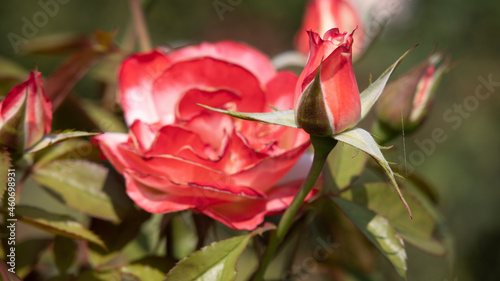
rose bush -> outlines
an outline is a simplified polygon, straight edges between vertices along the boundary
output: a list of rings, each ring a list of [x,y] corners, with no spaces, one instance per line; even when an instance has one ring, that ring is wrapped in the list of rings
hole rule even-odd
[[[119,101],[124,111],[129,133],[106,133],[93,138],[104,154],[126,180],[127,194],[144,210],[154,213],[172,212],[190,209],[196,210],[235,229],[253,229],[263,221],[265,215],[281,212],[288,206],[300,185],[300,181],[277,184],[299,159],[309,145],[309,136],[302,130],[235,119],[200,107],[197,103],[219,108],[249,112],[272,112],[271,105],[281,110],[292,109],[297,76],[290,72],[276,72],[266,56],[245,45],[229,41],[212,44],[206,43],[165,53],[159,49],[149,53],[134,55],[124,61],[119,74],[120,92]]]

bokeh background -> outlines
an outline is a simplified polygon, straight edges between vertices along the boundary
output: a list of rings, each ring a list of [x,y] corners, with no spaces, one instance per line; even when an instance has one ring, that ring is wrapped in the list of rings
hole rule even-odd
[[[417,43],[421,43],[402,64],[398,70],[398,74],[425,59],[432,50],[444,50],[450,53],[456,65],[444,78],[438,90],[436,103],[425,125],[414,134],[405,138],[407,155],[421,149],[416,143],[431,138],[431,132],[436,128],[444,129],[447,137],[445,142],[437,144],[434,150],[418,165],[413,164],[417,174],[427,179],[436,189],[440,199],[439,207],[456,239],[455,259],[451,269],[443,258],[433,257],[409,247],[409,280],[460,280],[500,280],[500,162],[500,30],[500,1],[486,0],[475,1],[457,0],[393,0],[401,9],[380,11],[379,17],[368,23],[374,34],[379,30],[382,19],[388,20],[388,24],[369,51],[355,66],[361,90],[367,85],[369,74],[377,76],[405,51]],[[246,42],[272,56],[291,49],[294,35],[299,28],[305,0],[243,0],[239,1],[171,0],[167,1],[150,1],[147,12],[147,20],[154,45],[175,46],[190,43],[228,39]],[[32,41],[49,35],[69,33],[90,33],[97,29],[118,31],[118,42],[124,34],[129,21],[128,1],[110,0],[106,1],[94,0],[60,0],[58,12],[49,18],[46,24],[38,28]],[[42,10],[37,1],[19,0],[0,0],[0,56],[12,60],[27,69],[38,68],[44,75],[53,72],[65,57],[55,56],[26,55],[15,51],[8,38],[9,32],[22,36],[23,17],[31,21],[35,12]],[[87,98],[100,99],[99,84],[93,80],[92,72],[78,84],[75,92]],[[489,97],[474,104],[474,96],[482,78],[493,81],[489,89],[483,86],[481,93],[485,95],[490,92]],[[215,2],[238,4],[221,14],[214,9]],[[403,140],[398,140],[391,154],[397,160],[402,153]],[[444,117],[447,112],[457,121],[451,122]]]

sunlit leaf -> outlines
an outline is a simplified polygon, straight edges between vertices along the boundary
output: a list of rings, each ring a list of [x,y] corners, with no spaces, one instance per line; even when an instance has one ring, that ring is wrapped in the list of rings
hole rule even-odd
[[[435,221],[425,206],[414,196],[410,193],[405,192],[405,198],[412,207],[413,220],[409,220],[405,209],[393,188],[388,183],[372,183],[361,186],[355,186],[341,193],[341,197],[349,200],[367,208],[382,216],[386,217],[403,238],[412,245],[425,251],[437,255],[443,255],[446,251],[442,243],[436,239],[433,235],[436,225]]]
[[[360,176],[364,169],[368,158],[367,154],[363,153],[358,149],[354,147],[340,143],[333,150],[328,157],[325,169],[324,178],[326,186],[334,190],[341,190],[347,187]]]
[[[205,108],[234,117],[241,119],[261,122],[269,124],[273,124],[291,127],[296,128],[300,127],[296,124],[294,111],[292,110],[280,111],[276,111],[264,113],[250,113],[236,112],[219,109],[204,105],[197,104]]]
[[[53,145],[59,142],[70,139],[75,138],[98,135],[96,134],[98,133],[83,132],[77,131],[66,131],[68,132],[63,132],[55,134],[50,134],[44,135],[44,137],[36,144],[25,152],[26,153],[32,153],[37,152]]]
[[[56,160],[65,159],[84,159],[92,161],[100,161],[100,153],[99,149],[88,140],[80,139],[71,139],[57,144],[53,146],[49,149],[36,161],[35,165],[34,170],[38,169],[38,168]]]
[[[120,270],[123,274],[124,273],[135,276],[136,277],[140,280],[147,281],[162,281],[166,275],[157,269],[147,265],[137,264],[132,264],[121,267]]]
[[[89,161],[77,159],[63,159],[51,162],[35,169],[32,174],[32,178],[38,183],[49,189],[56,197],[64,202],[67,206],[71,208],[98,218],[118,222],[123,215],[131,208],[131,202],[123,191],[124,188],[118,178],[111,173],[110,169],[98,164]]]
[[[38,208],[26,206],[16,206],[16,217],[23,222],[50,233],[76,239],[83,240],[105,247],[101,239],[78,222],[69,216],[53,214]]]
[[[77,246],[73,240],[66,237],[60,236],[56,236],[54,240],[54,244],[53,248],[56,267],[58,268],[60,274],[64,274],[70,268],[74,261],[76,256]]]
[[[379,147],[371,135],[366,131],[362,129],[358,128],[353,128],[355,129],[348,130],[334,136],[337,140],[348,144],[363,151],[372,157],[380,166],[384,171],[389,178],[393,186],[396,190],[400,198],[407,210],[411,218],[411,213],[410,209],[401,192],[397,183],[393,172],[388,163],[381,152]]]
[[[407,257],[403,241],[402,239],[386,218],[357,204],[339,197],[335,197],[331,199],[363,233],[384,255],[392,264],[400,276],[406,279],[407,261]]]
[[[365,117],[378,99],[383,91],[391,75],[395,69],[408,54],[408,53],[414,49],[417,45],[406,52],[393,64],[386,70],[380,76],[377,80],[370,84],[370,86],[362,92],[360,93],[361,105],[361,120]]]
[[[199,281],[226,281],[234,280],[236,276],[236,264],[239,257],[245,249],[248,243],[253,236],[257,234],[270,229],[269,225],[264,227],[253,232],[245,235],[233,237],[225,240],[213,243],[190,255],[179,262],[168,274],[165,281],[183,280],[188,281],[194,280]]]

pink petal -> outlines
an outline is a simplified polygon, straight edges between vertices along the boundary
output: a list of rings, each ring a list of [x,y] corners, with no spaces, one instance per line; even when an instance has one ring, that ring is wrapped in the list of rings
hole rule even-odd
[[[123,158],[119,150],[119,146],[127,142],[129,138],[128,134],[118,133],[105,133],[94,137],[90,140],[95,144],[98,145],[101,151],[111,163],[118,172],[123,173],[126,168],[129,167],[125,165],[126,161]]]
[[[198,115],[202,112],[207,110],[197,104],[207,105],[213,107],[220,108],[224,108],[224,105],[230,102],[237,102],[242,99],[235,93],[224,89],[220,90],[209,90],[193,89],[186,92],[182,98],[178,102],[176,115],[179,120],[183,121],[187,121]]]
[[[222,41],[214,44],[208,43],[204,43],[194,46],[189,46],[172,52],[168,55],[174,62],[193,59],[197,58],[208,57],[238,65],[248,70],[259,79],[258,80],[265,84],[274,76],[276,72],[269,59],[269,58],[257,50],[244,44],[231,41]]]
[[[170,64],[170,60],[164,55],[158,51],[154,51],[146,54],[139,54],[129,57],[123,63],[119,75],[120,95],[118,99],[124,111],[127,124],[131,125],[134,121],[138,119],[150,124],[158,122],[160,120],[152,94],[152,85],[155,80]]]
[[[143,154],[150,150],[153,143],[157,135],[156,129],[151,125],[145,123],[137,119],[132,124],[129,129],[131,138],[135,147],[139,148],[139,149]]]
[[[203,141],[209,144],[216,150],[221,151],[225,149],[228,140],[228,136],[233,132],[234,125],[233,121],[235,121],[234,118],[226,115],[211,111],[203,111],[200,115],[183,124],[183,126],[187,128],[198,135],[203,136]]]
[[[290,204],[301,185],[301,181],[295,181],[295,182],[275,187],[267,194],[267,199],[255,200],[248,199],[235,203],[225,203],[209,206],[206,208],[197,208],[200,212],[213,218],[218,221],[223,223],[229,227],[240,230],[253,230],[264,221],[264,215],[272,215],[283,212]],[[307,196],[306,201],[317,192],[314,190]]]
[[[359,91],[353,69],[351,57],[351,49],[349,45],[348,53],[342,45],[326,58],[322,65],[320,77],[326,105],[328,110],[332,115],[334,123],[335,132],[341,132],[357,124],[361,115],[361,105]]]
[[[204,160],[215,161],[221,158],[217,151],[213,149],[210,145],[204,142],[199,135],[179,126],[163,126],[158,132],[158,134],[150,150],[145,153],[145,156],[165,155],[172,155],[187,160],[195,161]]]
[[[282,71],[277,74],[274,78],[267,83],[266,88],[266,95],[268,103],[273,106],[279,110],[289,110],[293,109],[294,103],[293,97],[298,78],[294,73],[287,71]],[[269,106],[268,113],[272,110]]]
[[[239,111],[248,112],[256,112],[264,110],[265,100],[265,96],[256,77],[245,69],[239,66],[210,58],[204,58],[187,61],[178,62],[164,72],[156,81],[153,86],[153,96],[162,124],[170,124],[174,122],[175,109],[178,101],[186,92],[192,89],[212,90],[215,89],[226,89],[233,92],[242,97],[241,101],[236,104]]]
[[[24,148],[28,149],[41,140],[44,135],[50,133],[52,120],[52,107],[51,102],[44,94],[42,86],[41,73],[37,73],[31,72],[27,87],[27,94],[24,133]]]
[[[156,191],[142,184],[126,173],[124,175],[126,181],[127,193],[132,200],[143,209],[149,212],[153,213],[174,212],[193,208],[200,203],[196,202],[193,197],[179,197]]]
[[[266,158],[258,162],[256,162],[251,166],[231,176],[235,184],[247,186],[258,186],[260,191],[266,192],[280,180],[293,166],[298,160],[303,153],[309,146],[309,142],[306,142],[301,145],[282,154]],[[261,176],[265,173],[265,177]]]

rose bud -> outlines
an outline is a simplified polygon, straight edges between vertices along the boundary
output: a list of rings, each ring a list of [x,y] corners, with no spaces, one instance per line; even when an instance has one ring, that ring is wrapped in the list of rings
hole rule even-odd
[[[352,30],[357,27],[359,29],[354,37],[358,46],[353,52],[355,58],[361,53],[363,38],[363,27],[357,9],[349,1],[341,0],[312,0],[307,4],[305,11],[301,28],[295,37],[295,48],[300,52],[306,56],[309,52],[309,39],[306,33],[303,32],[306,30],[313,30],[319,34],[323,34],[332,28],[338,28],[341,30]]]
[[[379,122],[376,134],[377,134],[385,139],[394,137],[402,133],[402,122],[404,122],[404,127],[405,133],[413,131],[421,125],[426,117],[433,103],[435,91],[442,76],[449,68],[449,63],[447,58],[443,63],[443,54],[438,53],[431,56],[425,61],[411,69],[391,83],[387,86],[381,96],[377,105],[376,112]]]
[[[51,129],[52,115],[51,102],[45,95],[42,86],[41,73],[37,72],[31,72],[30,77],[24,82],[13,88],[7,95],[4,100],[0,102],[0,144],[15,149],[20,142],[25,151],[41,140],[44,135],[49,133]]]
[[[310,52],[308,61],[297,82],[295,102],[295,110],[297,123],[309,134],[317,136],[332,136],[355,126],[360,119],[361,109],[360,96],[352,64],[352,47],[354,30],[351,34],[341,33],[335,28],[326,32],[323,39],[315,32],[308,31],[310,42]]]

